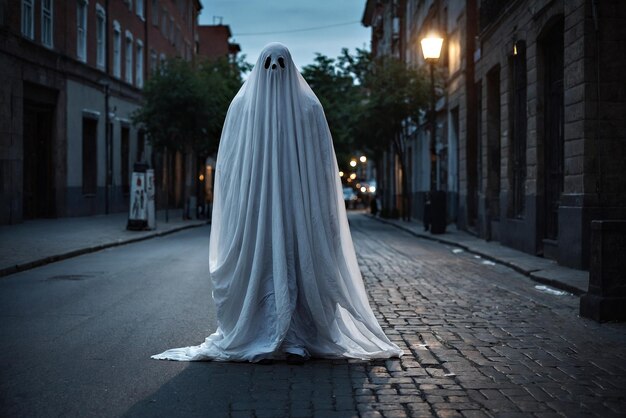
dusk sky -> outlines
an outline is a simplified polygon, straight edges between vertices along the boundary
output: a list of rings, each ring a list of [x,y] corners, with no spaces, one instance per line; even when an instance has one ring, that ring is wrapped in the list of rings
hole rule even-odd
[[[339,55],[343,47],[347,47],[352,51],[356,48],[370,47],[370,30],[360,24],[366,0],[317,0],[313,1],[297,0],[201,0],[203,7],[200,17],[200,24],[210,24],[219,23],[213,16],[220,16],[224,25],[229,25],[233,34],[232,41],[239,43],[247,61],[254,64],[264,46],[271,42],[281,42],[289,48],[295,63],[299,69],[313,62],[316,51],[333,58]],[[302,30],[321,27],[326,28],[313,30]]]

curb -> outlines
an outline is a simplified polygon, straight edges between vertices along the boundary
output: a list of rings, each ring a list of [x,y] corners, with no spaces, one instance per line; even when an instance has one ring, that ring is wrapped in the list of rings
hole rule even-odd
[[[535,282],[548,285],[555,288],[571,293],[576,296],[580,296],[588,292],[579,288],[560,281],[537,275],[543,270],[526,270],[515,264],[501,259],[496,258],[491,255],[471,248],[466,245],[453,241],[418,233],[395,223],[368,214],[369,217],[378,221],[392,226],[419,238],[425,239],[460,248],[469,253],[478,255],[487,260],[500,264],[528,277]]]
[[[202,223],[182,226],[163,231],[156,232],[139,237],[120,241],[112,242],[70,251],[65,253],[44,257],[44,258],[17,265],[4,268],[0,270],[0,278],[31,269],[49,264],[67,259],[113,247],[134,243],[150,239],[167,235],[187,229],[204,226],[211,223],[206,222]]]

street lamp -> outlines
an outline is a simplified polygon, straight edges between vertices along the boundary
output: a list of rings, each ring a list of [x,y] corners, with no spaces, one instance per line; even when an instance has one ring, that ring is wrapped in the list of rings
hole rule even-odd
[[[431,169],[430,190],[434,192],[437,188],[436,178],[437,174],[436,138],[436,117],[435,102],[434,65],[440,56],[443,39],[434,34],[430,34],[421,40],[422,51],[424,58],[429,65],[430,69],[431,89],[431,110],[430,114],[431,134],[430,148],[431,160]]]
[[[431,33],[420,41],[424,58],[429,65],[430,69],[431,93],[430,125],[431,129],[430,150],[431,167],[430,178],[430,205],[428,221],[431,225],[431,233],[441,233],[445,232],[446,220],[445,193],[437,190],[437,162],[436,139],[436,102],[434,76],[434,66],[440,56],[443,42],[443,38]]]

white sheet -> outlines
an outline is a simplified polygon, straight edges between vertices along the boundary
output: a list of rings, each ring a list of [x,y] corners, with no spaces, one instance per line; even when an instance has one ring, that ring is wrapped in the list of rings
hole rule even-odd
[[[403,355],[402,350],[387,338],[377,321],[368,302],[350,234],[331,136],[320,102],[297,70],[286,47],[275,42],[265,47],[249,77],[231,103],[224,126],[217,159],[209,258],[214,301],[217,307],[218,329],[199,346],[171,349],[152,358],[178,360],[254,361],[283,358],[286,352],[325,358],[386,358]]]

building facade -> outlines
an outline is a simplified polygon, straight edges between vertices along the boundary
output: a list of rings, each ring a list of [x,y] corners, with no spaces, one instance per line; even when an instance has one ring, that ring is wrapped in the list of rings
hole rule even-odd
[[[464,4],[457,1],[432,1],[391,0],[387,1],[369,0],[366,4],[362,22],[366,26],[372,28],[371,50],[375,58],[390,56],[401,60],[411,67],[418,68],[426,66],[420,46],[420,39],[432,31],[444,35],[449,45],[442,53],[442,57],[434,64],[436,101],[435,106],[435,157],[437,161],[435,184],[437,190],[444,190],[447,196],[448,220],[455,221],[457,216],[459,181],[459,125],[464,105],[464,72],[462,66],[462,53],[466,50],[459,45],[464,38],[463,18]],[[382,205],[388,209],[384,212],[408,218],[412,217],[423,218],[425,200],[431,186],[431,122],[425,113],[422,119],[413,123],[405,140],[407,161],[404,165],[404,173],[391,147],[383,156],[379,163],[382,168],[380,176]],[[401,183],[403,175],[407,177],[411,197],[410,214],[402,213],[401,196]]]
[[[198,17],[201,7],[199,0],[77,0],[65,1],[43,0],[0,1],[0,73],[3,84],[0,95],[0,167],[2,187],[0,194],[0,223],[8,224],[39,217],[82,216],[127,210],[133,163],[142,161],[158,165],[142,131],[131,124],[131,115],[140,105],[143,84],[166,58],[176,56],[191,60],[196,52]]]
[[[420,64],[419,39],[425,30],[436,29],[445,39],[441,58],[438,63],[442,89],[437,107],[438,163],[449,172],[438,174],[440,185],[448,190],[448,219],[462,228],[482,237],[533,254],[556,260],[562,265],[583,269],[589,268],[591,220],[626,219],[626,178],[623,174],[626,160],[626,91],[620,73],[626,66],[626,57],[618,52],[626,37],[626,4],[617,0],[607,1],[520,0],[508,2],[494,0],[438,1],[373,1],[367,1],[365,17],[369,10],[405,10],[395,14],[406,22],[396,26],[405,27],[406,62]],[[425,188],[430,162],[424,155],[427,150],[425,132],[417,128],[413,165],[413,192],[419,194]],[[363,22],[372,28],[372,49],[377,54],[398,54],[388,50],[375,19],[368,21]],[[445,177],[449,184],[440,184]]]
[[[237,54],[241,51],[240,44],[230,42],[232,34],[229,25],[217,24],[219,25],[200,25],[198,30],[199,34],[199,40],[198,56],[210,59],[215,59],[225,57],[229,59],[229,61],[234,62],[237,58]]]

